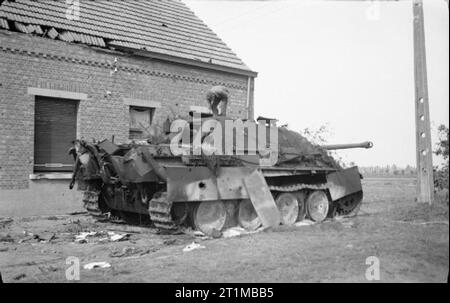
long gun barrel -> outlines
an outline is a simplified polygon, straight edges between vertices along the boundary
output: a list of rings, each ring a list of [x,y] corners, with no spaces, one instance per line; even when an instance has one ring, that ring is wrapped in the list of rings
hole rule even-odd
[[[342,144],[326,145],[322,145],[321,147],[327,150],[336,150],[345,149],[360,148],[364,148],[368,149],[373,147],[373,143],[369,141],[364,142],[349,144]]]

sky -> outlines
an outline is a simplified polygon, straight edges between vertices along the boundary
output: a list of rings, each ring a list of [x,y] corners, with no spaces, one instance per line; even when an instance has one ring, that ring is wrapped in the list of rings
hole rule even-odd
[[[375,146],[370,150],[360,149],[342,151],[338,153],[347,163],[353,160],[358,166],[390,165],[394,164],[398,166],[415,165],[414,68],[413,45],[412,5],[410,0],[395,2],[296,0],[262,1],[219,1],[183,0],[251,69],[259,73],[255,81],[255,117],[259,115],[278,118],[280,124],[287,124],[291,130],[316,129],[325,124],[329,130],[328,143],[350,143],[370,140]],[[444,0],[424,0],[424,11],[430,108],[433,148],[437,139],[437,127],[441,124],[449,125],[449,31],[448,7]],[[439,164],[442,160],[435,157],[434,164]]]

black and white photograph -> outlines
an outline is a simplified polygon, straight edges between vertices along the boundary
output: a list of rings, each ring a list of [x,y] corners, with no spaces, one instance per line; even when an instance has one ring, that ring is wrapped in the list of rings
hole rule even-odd
[[[299,297],[301,285],[339,283],[449,283],[449,0],[0,0],[0,284],[64,283],[69,284],[102,283],[151,284],[145,293],[158,293],[162,301],[227,302],[272,301],[288,294]],[[327,290],[309,290],[317,296]]]

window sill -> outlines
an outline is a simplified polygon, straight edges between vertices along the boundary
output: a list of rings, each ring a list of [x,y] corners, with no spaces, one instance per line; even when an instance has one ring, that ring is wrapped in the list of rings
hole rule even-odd
[[[33,174],[30,174],[29,177],[30,180],[40,180],[44,179],[59,180],[70,180],[72,177],[72,173],[37,173]]]

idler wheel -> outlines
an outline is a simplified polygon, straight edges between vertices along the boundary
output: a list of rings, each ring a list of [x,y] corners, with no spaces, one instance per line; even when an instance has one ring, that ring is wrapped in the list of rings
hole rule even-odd
[[[300,191],[295,193],[298,203],[298,214],[297,221],[299,222],[304,220],[306,216],[307,211],[306,210],[306,203],[307,193],[304,191]]]
[[[250,200],[242,200],[239,206],[238,217],[238,221],[240,225],[244,228],[248,230],[253,231],[260,227],[262,223],[256,212],[253,205]]]
[[[275,202],[280,213],[281,219],[281,224],[286,225],[290,225],[294,224],[297,220],[299,211],[298,201],[297,196],[291,193],[286,192],[280,194],[276,197]]]
[[[196,229],[210,236],[213,232],[221,231],[225,225],[227,218],[227,212],[224,203],[220,201],[214,201],[210,202],[200,202],[194,210],[193,215],[193,219],[194,225]]]
[[[328,198],[325,192],[321,191],[313,191],[308,197],[306,201],[306,205],[307,211],[308,214],[311,219],[312,220],[316,222],[322,222],[327,216],[329,208],[329,203]]]

